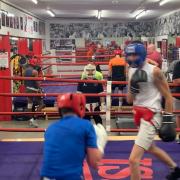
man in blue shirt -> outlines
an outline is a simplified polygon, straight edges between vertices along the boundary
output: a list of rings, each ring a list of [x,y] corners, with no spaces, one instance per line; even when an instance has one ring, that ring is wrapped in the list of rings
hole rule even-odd
[[[102,125],[98,124],[93,126],[88,120],[81,119],[85,113],[85,96],[82,94],[65,94],[58,97],[57,102],[59,110],[60,116],[63,118],[51,125],[50,125],[45,133],[44,154],[44,158],[41,173],[42,180],[83,180],[83,164],[85,157],[90,166],[97,169],[98,162],[100,161],[104,152],[104,148],[106,144],[107,139],[107,135],[105,130]]]

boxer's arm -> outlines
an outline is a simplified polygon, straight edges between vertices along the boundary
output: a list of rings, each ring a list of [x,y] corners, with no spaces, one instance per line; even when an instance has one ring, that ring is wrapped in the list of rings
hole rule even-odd
[[[98,165],[102,158],[103,154],[96,148],[87,148],[87,161],[90,166],[95,169],[98,169]]]
[[[132,104],[134,100],[134,97],[130,90],[130,82],[128,82],[128,87],[127,100],[128,104]]]
[[[151,59],[147,59],[147,61],[148,63],[158,67],[160,65],[158,63]]]
[[[156,86],[160,92],[161,94],[165,99],[165,112],[170,113],[174,112],[173,111],[173,99],[169,88],[168,83],[164,75],[161,70],[157,67],[154,68],[154,74],[153,72],[154,78],[154,82]]]
[[[87,131],[86,140],[86,146],[87,156],[86,158],[88,163],[92,168],[96,169],[98,168],[98,164],[102,158],[103,154],[98,148],[97,143],[97,137],[95,131],[95,130],[92,125],[92,124],[89,123],[89,127]]]
[[[132,104],[134,99],[132,93],[131,95],[130,86],[130,76],[129,78],[130,75],[129,68],[127,68],[127,73],[128,85],[127,98],[126,96],[127,102],[128,104]]]
[[[175,64],[173,71],[173,83],[178,84],[180,84],[180,63],[176,63],[178,64]]]

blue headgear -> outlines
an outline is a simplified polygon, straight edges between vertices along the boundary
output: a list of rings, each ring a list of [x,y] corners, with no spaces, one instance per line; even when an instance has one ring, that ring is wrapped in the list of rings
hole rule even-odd
[[[133,43],[135,44],[130,44],[126,47],[125,52],[126,60],[131,67],[136,68],[141,66],[144,62],[146,60],[147,52],[144,45],[139,43]],[[133,54],[139,56],[136,60],[132,62],[128,60],[128,56],[129,56]]]

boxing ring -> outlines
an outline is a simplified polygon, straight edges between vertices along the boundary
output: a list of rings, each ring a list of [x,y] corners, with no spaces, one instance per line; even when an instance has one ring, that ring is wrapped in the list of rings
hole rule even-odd
[[[127,82],[100,80],[102,81],[94,80],[80,80],[79,70],[75,70],[72,74],[62,74],[64,75],[55,74],[45,75],[41,77],[33,78],[4,76],[0,78],[9,81],[22,80],[20,81],[26,80],[41,81],[41,86],[45,92],[39,94],[35,93],[0,93],[0,96],[18,98],[24,98],[36,96],[42,97],[46,100],[50,100],[55,101],[56,97],[62,93],[67,92],[76,92],[78,82],[91,83],[102,83],[106,90],[106,91],[100,94],[84,94],[88,97],[104,97],[106,100],[106,111],[86,112],[87,115],[96,115],[96,114],[104,116],[106,129],[109,134],[109,141],[105,150],[105,155],[99,166],[98,171],[91,169],[85,161],[84,164],[84,174],[85,180],[106,180],[121,179],[130,180],[130,172],[128,164],[128,158],[138,129],[134,128],[111,128],[111,118],[114,116],[120,116],[120,118],[128,116],[132,117],[132,112],[131,108],[125,109],[122,108],[117,110],[112,109],[111,102],[112,97],[126,97],[126,93],[118,94],[113,94],[111,91],[112,84],[127,84]],[[0,173],[0,180],[6,180],[12,179],[15,180],[39,180],[40,176],[39,177],[42,160],[43,150],[43,138],[25,138],[22,137],[17,139],[15,138],[1,138],[0,145],[1,148],[0,153],[1,164]],[[141,162],[142,179],[164,180],[168,172],[168,168],[151,155],[145,154]],[[165,143],[160,141],[157,136],[157,144],[165,150],[175,159],[178,164],[180,164],[180,145],[175,143]],[[23,132],[24,134],[29,133],[41,133],[42,137],[46,129],[47,128],[30,128],[0,127],[0,134],[4,133]],[[58,113],[55,109],[54,111],[32,112],[0,112],[0,115],[8,116],[17,115],[15,116],[24,115],[37,115],[47,117],[58,117]],[[78,63],[42,63],[41,66],[78,66],[87,65],[86,61]],[[121,136],[111,136],[112,132],[125,133],[129,133]],[[107,65],[107,62],[95,62],[98,64],[103,65]],[[173,93],[173,97],[179,97],[180,95]],[[174,114],[180,114],[180,110],[174,112]],[[53,57],[47,57],[42,58],[57,58],[57,56]],[[174,84],[170,83],[169,86],[177,86]],[[180,128],[176,128],[177,132],[180,132]],[[103,71],[107,71],[104,68]],[[67,70],[64,70],[65,73]]]

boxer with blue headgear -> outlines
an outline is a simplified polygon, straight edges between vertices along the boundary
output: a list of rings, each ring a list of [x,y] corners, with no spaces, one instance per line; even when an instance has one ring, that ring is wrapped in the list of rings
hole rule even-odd
[[[127,63],[131,66],[129,67],[136,68],[141,67],[145,61],[146,59],[147,53],[144,45],[139,43],[132,43],[134,44],[130,44],[126,47],[125,52],[126,59]]]

